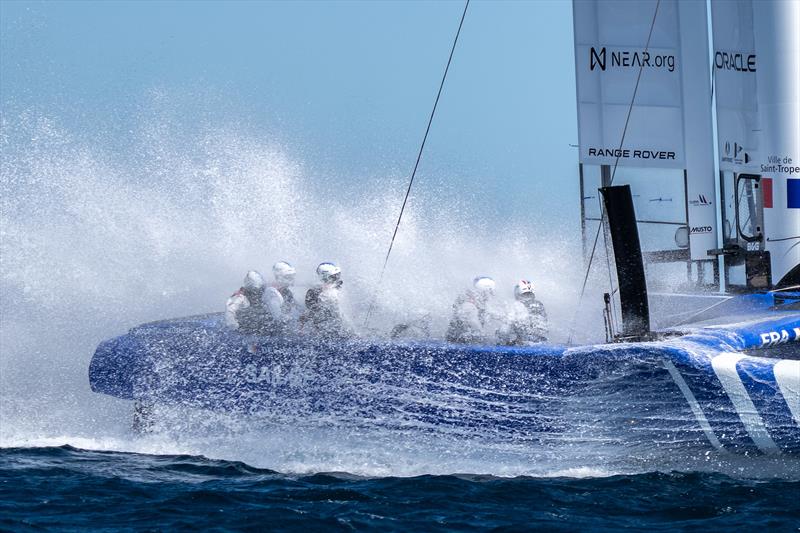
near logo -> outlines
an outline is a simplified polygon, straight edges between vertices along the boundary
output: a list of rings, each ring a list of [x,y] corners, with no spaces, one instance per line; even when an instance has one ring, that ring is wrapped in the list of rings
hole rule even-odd
[[[590,49],[590,71],[594,71],[597,67],[602,71],[606,71],[607,67],[620,68],[650,68],[665,69],[672,73],[675,69],[676,63],[675,56],[666,54],[661,55],[653,54],[649,51],[633,50],[618,50],[610,52],[611,59],[610,66],[607,61],[607,51],[605,46],[599,49],[592,47]]]

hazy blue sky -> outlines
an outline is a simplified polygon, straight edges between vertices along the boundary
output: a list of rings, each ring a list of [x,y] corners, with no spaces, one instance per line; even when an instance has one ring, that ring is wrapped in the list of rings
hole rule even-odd
[[[0,1],[0,91],[3,113],[10,115],[31,109],[55,118],[59,123],[91,140],[124,149],[127,136],[146,109],[163,94],[165,110],[186,126],[196,121],[239,127],[244,134],[277,138],[310,172],[340,177],[350,185],[387,174],[400,175],[410,173],[464,3],[460,2],[24,2]],[[577,168],[576,127],[571,5],[569,1],[491,2],[472,0],[420,171],[419,181],[435,177],[485,199],[489,208],[522,216],[529,211],[578,228]]]

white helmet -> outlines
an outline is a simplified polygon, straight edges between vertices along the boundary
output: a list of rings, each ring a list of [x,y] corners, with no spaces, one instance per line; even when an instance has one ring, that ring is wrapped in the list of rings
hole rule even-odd
[[[530,281],[526,280],[521,280],[517,282],[514,288],[514,295],[516,299],[519,299],[525,295],[534,296],[534,286]]]
[[[473,283],[474,288],[478,294],[486,298],[494,294],[496,285],[495,281],[491,277],[481,276],[474,278]]]
[[[294,283],[296,273],[296,269],[290,264],[284,261],[279,261],[273,265],[273,272],[276,282],[287,285],[290,285]]]
[[[335,264],[328,262],[323,262],[317,267],[316,272],[321,282],[326,283],[335,283],[341,281],[341,269]]]

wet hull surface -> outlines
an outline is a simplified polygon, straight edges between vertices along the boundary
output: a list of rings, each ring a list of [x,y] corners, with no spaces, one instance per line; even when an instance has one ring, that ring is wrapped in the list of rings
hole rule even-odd
[[[660,446],[721,449],[747,454],[800,454],[800,362],[791,356],[800,346],[800,313],[782,313],[768,318],[733,325],[690,329],[662,341],[567,348],[550,344],[523,348],[456,345],[438,342],[319,342],[304,338],[268,338],[244,336],[224,328],[218,314],[143,325],[99,346],[90,366],[90,380],[94,391],[143,402],[240,413],[258,413],[276,417],[325,418],[354,426],[375,425],[394,430],[414,429],[453,436],[491,435],[492,440],[522,443],[572,442],[581,439],[647,447]],[[764,357],[774,351],[787,359]]]

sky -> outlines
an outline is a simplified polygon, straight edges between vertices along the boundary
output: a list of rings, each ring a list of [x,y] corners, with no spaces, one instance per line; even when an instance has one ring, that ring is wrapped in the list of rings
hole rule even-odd
[[[0,97],[5,117],[31,111],[44,114],[91,142],[123,152],[143,114],[162,113],[187,128],[216,123],[252,136],[275,139],[312,175],[355,189],[364,181],[410,175],[464,4],[456,1],[424,2],[80,2],[4,1],[0,2]],[[485,206],[488,220],[497,217],[529,218],[535,232],[552,223],[578,232],[577,150],[569,145],[577,143],[571,2],[565,1],[491,2],[472,0],[417,177],[417,183],[436,180]]]
[[[360,324],[369,297],[378,301],[372,325],[387,331],[399,321],[429,311],[444,329],[453,299],[477,275],[494,275],[508,299],[514,279],[534,277],[558,338],[564,337],[573,312],[580,261],[565,261],[564,234],[576,250],[580,237],[576,119],[571,2],[471,2],[418,173],[413,194],[382,286],[375,286],[407,180],[410,176],[464,6],[461,1],[351,2],[0,1],[0,299],[16,312],[2,315],[0,376],[19,403],[0,402],[14,412],[13,432],[39,421],[41,412],[50,413],[55,435],[74,430],[78,417],[94,428],[97,402],[86,385],[86,369],[96,344],[141,322],[220,310],[250,267],[266,272],[275,260],[289,260],[298,267],[298,285],[313,282],[313,269],[321,260],[338,262],[346,273],[354,317]],[[601,332],[599,306],[593,315]]]

